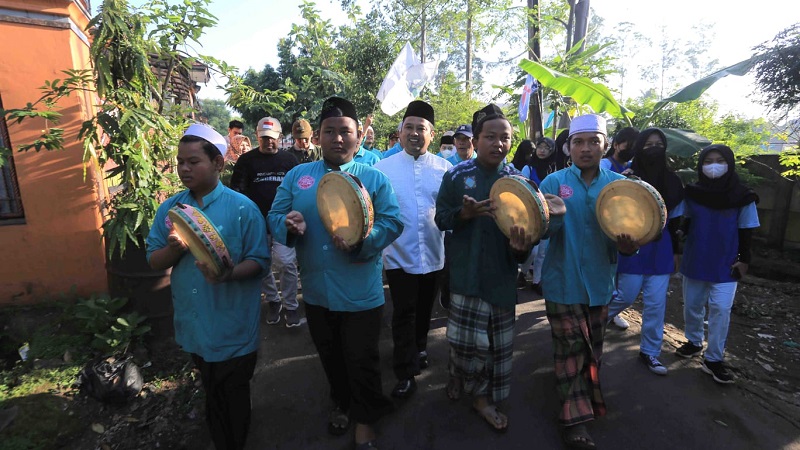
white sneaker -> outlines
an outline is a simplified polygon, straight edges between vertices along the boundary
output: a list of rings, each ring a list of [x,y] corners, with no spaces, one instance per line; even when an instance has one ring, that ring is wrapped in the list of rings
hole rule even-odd
[[[622,317],[618,315],[615,315],[612,320],[615,325],[619,328],[624,330],[629,328],[630,325],[629,322]]]

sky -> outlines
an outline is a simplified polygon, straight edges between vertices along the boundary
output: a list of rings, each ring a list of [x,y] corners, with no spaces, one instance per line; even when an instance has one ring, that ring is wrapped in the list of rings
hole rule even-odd
[[[714,37],[707,54],[719,60],[720,68],[734,64],[751,56],[753,47],[772,38],[779,32],[800,19],[800,3],[796,0],[761,0],[749,3],[757,8],[746,9],[742,7],[748,3],[726,0],[679,0],[661,1],[613,0],[591,0],[593,12],[604,18],[606,26],[627,22],[635,23],[635,30],[657,41],[663,26],[669,36],[691,40],[692,25],[713,24]],[[277,45],[279,39],[288,34],[292,23],[300,23],[299,6],[302,0],[280,0],[281,7],[266,7],[263,0],[216,0],[210,6],[210,10],[219,20],[219,24],[202,37],[203,46],[198,52],[222,59],[243,71],[249,68],[260,70],[267,64],[276,66],[278,62]],[[719,103],[721,112],[733,112],[751,118],[763,116],[766,110],[748,96],[755,88],[753,76],[729,77],[717,82],[706,93]],[[338,1],[318,0],[317,7],[323,16],[339,26],[345,19]],[[201,89],[200,98],[223,98],[221,90],[216,89],[216,84],[225,82],[216,79]],[[647,85],[627,85],[625,96],[636,96],[637,92],[646,89]],[[365,12],[370,8],[368,0],[357,0]],[[491,61],[491,55],[481,55]],[[502,80],[490,80],[495,83]]]

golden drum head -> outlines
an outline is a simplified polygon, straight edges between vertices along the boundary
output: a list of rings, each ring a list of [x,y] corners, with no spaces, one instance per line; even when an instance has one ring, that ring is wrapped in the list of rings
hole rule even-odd
[[[179,203],[168,211],[168,218],[180,238],[185,242],[196,259],[207,264],[215,275],[220,275],[226,264],[230,264],[230,255],[219,231],[203,212],[191,206]]]
[[[320,218],[327,231],[332,235],[336,235],[342,237],[348,245],[356,245],[368,236],[372,228],[374,217],[373,206],[368,192],[358,178],[346,172],[337,171],[328,173],[321,178],[317,192],[317,205]]]
[[[643,181],[634,179],[620,179],[610,183],[603,188],[598,196],[596,204],[596,217],[604,233],[614,241],[619,234],[628,234],[641,245],[651,242],[659,236],[667,222],[667,213],[665,204],[661,196],[653,186]]]
[[[546,201],[541,193],[532,182],[523,176],[512,175],[498,179],[492,186],[490,193],[492,204],[496,207],[495,214],[495,221],[498,227],[506,236],[510,238],[510,228],[515,225],[523,228],[532,241],[538,241],[546,232],[549,225],[549,210]]]

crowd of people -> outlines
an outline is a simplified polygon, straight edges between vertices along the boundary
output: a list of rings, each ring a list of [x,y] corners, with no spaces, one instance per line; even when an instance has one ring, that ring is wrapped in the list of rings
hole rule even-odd
[[[472,122],[444,132],[435,150],[436,122],[434,107],[421,100],[411,101],[386,151],[377,150],[370,118],[362,123],[351,101],[333,96],[325,101],[317,123],[298,118],[291,126],[292,148],[280,149],[284,126],[274,117],[263,117],[256,125],[257,146],[242,138],[245,124],[232,120],[226,137],[204,124],[191,125],[180,140],[176,167],[186,189],[162,203],[147,240],[147,256],[153,269],[171,268],[176,340],[196,363],[206,395],[206,420],[217,449],[243,449],[250,425],[250,384],[257,358],[261,305],[268,323],[297,327],[306,323],[329,385],[331,402],[327,430],[335,436],[352,432],[356,450],[375,449],[378,445],[375,423],[416,392],[416,376],[429,367],[427,344],[432,309],[437,297],[448,312],[446,337],[449,345],[447,397],[455,401],[468,394],[478,415],[494,432],[506,432],[510,420],[500,407],[511,391],[515,313],[519,288],[530,284],[543,297],[551,334],[562,438],[569,448],[595,448],[586,424],[606,414],[599,375],[606,327],[641,294],[644,302],[640,358],[649,371],[665,376],[668,370],[659,362],[669,276],[678,269],[683,276],[686,341],[675,354],[689,359],[705,351],[701,368],[720,384],[734,382],[724,363],[725,342],[737,280],[747,272],[752,230],[759,225],[755,207],[758,197],[738,180],[730,147],[713,144],[699,153],[696,182],[684,186],[667,165],[667,140],[662,130],[624,128],[609,140],[606,121],[594,113],[577,117],[554,139],[522,140],[509,163],[514,131],[501,109],[491,103],[473,114]],[[595,201],[606,184],[633,175],[653,186],[664,200],[670,219],[657,240],[643,245],[624,233],[611,239],[603,232],[595,214]],[[327,230],[318,212],[317,191],[323,175],[340,171],[353,175],[372,201],[373,223],[368,235],[354,244]],[[539,187],[550,212],[549,230],[537,242],[517,224],[505,235],[494,220],[504,212],[491,202],[490,189],[498,179],[512,175],[523,176]],[[193,257],[168,219],[167,210],[180,203],[200,209],[218,229],[231,259],[219,272]],[[389,396],[383,392],[378,345],[384,306],[384,276],[392,303],[392,365],[396,383]],[[219,179],[227,164],[232,165],[228,187]],[[301,284],[305,317],[301,317],[297,291]],[[706,308],[708,312],[708,335],[703,334]]]

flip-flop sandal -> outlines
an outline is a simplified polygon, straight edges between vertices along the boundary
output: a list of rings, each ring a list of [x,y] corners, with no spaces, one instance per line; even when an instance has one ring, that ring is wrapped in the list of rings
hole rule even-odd
[[[329,416],[328,431],[331,435],[340,436],[345,434],[348,430],[350,424],[350,420],[348,414],[341,409],[337,407],[331,411]]]
[[[453,401],[457,401],[460,400],[463,392],[463,382],[460,378],[451,376],[448,382],[446,389],[446,393],[449,399]]]
[[[565,427],[562,433],[562,438],[564,443],[568,448],[578,450],[592,450],[596,449],[596,445],[589,434],[584,424],[579,424],[573,426]]]
[[[354,448],[356,449],[354,450],[378,450],[378,448],[374,440],[372,440],[360,444],[356,443]]]
[[[488,405],[481,409],[473,408],[474,411],[481,416],[493,431],[500,434],[505,433],[508,429],[508,420],[506,416],[506,425],[501,427],[502,423],[501,413],[495,404]]]

